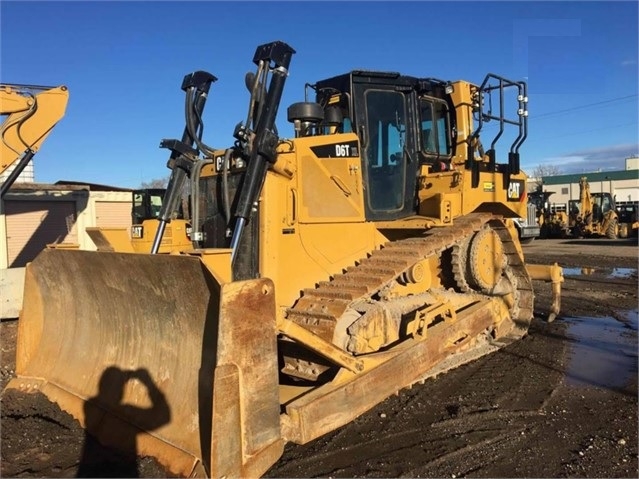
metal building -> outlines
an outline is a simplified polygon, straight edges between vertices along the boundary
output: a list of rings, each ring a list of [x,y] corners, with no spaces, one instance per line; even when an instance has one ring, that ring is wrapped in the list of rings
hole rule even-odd
[[[579,182],[582,177],[586,177],[589,184],[591,193],[604,192],[610,193],[614,197],[616,202],[634,202],[639,201],[639,169],[605,172],[596,172],[577,174],[550,176],[541,178],[541,185],[544,191],[555,193],[548,198],[551,205],[567,205],[570,200],[579,200]]]
[[[21,303],[24,274],[24,266],[35,258],[48,244],[61,243],[78,245],[80,249],[95,251],[96,247],[86,232],[87,227],[131,227],[132,190],[108,186],[65,181],[60,181],[55,184],[23,183],[15,183],[0,202],[0,318],[17,317]]]

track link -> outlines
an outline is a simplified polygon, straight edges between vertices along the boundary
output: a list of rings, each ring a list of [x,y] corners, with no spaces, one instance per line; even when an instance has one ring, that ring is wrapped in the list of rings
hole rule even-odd
[[[533,303],[532,283],[508,230],[499,217],[489,213],[473,213],[456,219],[452,226],[431,229],[422,236],[387,243],[380,249],[371,252],[369,256],[340,274],[335,275],[331,281],[320,282],[316,288],[305,289],[295,305],[287,310],[287,318],[316,334],[327,341],[332,342],[339,319],[350,309],[356,309],[357,305],[379,301],[383,291],[391,286],[395,280],[408,272],[411,267],[422,260],[436,256],[440,257],[448,249],[452,250],[450,265],[443,266],[452,270],[441,272],[453,279],[462,293],[478,294],[463,277],[464,264],[467,259],[465,250],[470,237],[488,224],[497,234],[503,245],[507,275],[515,290],[515,303],[511,310],[515,328],[509,335],[519,337],[525,333],[532,317]],[[290,359],[285,362],[284,373],[306,379],[316,379],[318,369],[312,361],[295,360],[295,364],[291,364]],[[308,375],[309,370],[316,371]]]

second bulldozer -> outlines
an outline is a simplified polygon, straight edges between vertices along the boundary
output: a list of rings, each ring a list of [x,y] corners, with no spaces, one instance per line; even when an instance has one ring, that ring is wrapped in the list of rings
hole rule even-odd
[[[533,314],[533,278],[553,282],[552,320],[558,312],[562,270],[557,266],[527,266],[511,219],[526,215],[525,175],[520,169],[519,150],[527,135],[526,85],[489,74],[481,84],[413,77],[390,72],[354,71],[306,85],[315,98],[291,105],[286,111],[295,131],[291,138],[281,138],[274,124],[294,50],[283,41],[258,46],[254,58],[257,71],[246,76],[251,99],[246,120],[237,125],[231,148],[215,149],[202,142],[202,113],[214,76],[200,70],[184,77],[186,126],[182,139],[161,141],[171,152],[171,174],[150,253],[46,249],[27,267],[24,304],[19,325],[17,377],[9,387],[42,392],[80,420],[103,444],[118,445],[136,433],[138,454],[154,456],[174,473],[185,476],[256,477],[265,473],[279,458],[287,441],[304,444],[353,420],[393,393],[433,373],[470,360],[525,335]],[[177,210],[185,185],[190,185],[190,247],[159,255],[163,232]],[[504,162],[500,161],[494,146],[506,128],[515,133]],[[489,149],[484,151],[479,136],[488,120],[497,128]],[[512,91],[513,103],[488,112],[489,96],[502,100]]]
[[[166,192],[166,188],[145,188],[132,191],[132,223],[130,227],[90,227],[85,230],[99,251],[108,251],[149,253],[153,245],[153,241],[159,225],[158,218],[161,212],[163,198]],[[191,247],[190,233],[191,229],[189,221],[185,216],[183,204],[187,200],[183,199],[172,216],[169,224],[165,226],[162,239],[157,253],[165,253],[178,252]]]

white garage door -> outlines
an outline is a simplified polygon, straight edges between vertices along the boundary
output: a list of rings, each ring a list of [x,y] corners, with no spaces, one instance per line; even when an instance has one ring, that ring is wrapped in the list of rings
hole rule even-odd
[[[9,267],[23,267],[28,262],[33,260],[37,254],[49,244],[54,243],[77,243],[76,213],[75,202],[61,201],[10,201],[5,201],[5,207],[7,234],[8,262]]]
[[[96,204],[96,226],[101,227],[130,227],[132,223],[131,215],[132,211],[132,207],[131,202],[99,201]]]

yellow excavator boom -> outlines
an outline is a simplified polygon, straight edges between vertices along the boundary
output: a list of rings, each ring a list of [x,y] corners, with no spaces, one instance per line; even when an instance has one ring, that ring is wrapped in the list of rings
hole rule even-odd
[[[4,173],[14,164],[15,168],[2,184],[0,192],[3,197],[24,168],[33,157],[54,127],[65,114],[69,96],[67,86],[50,87],[31,85],[9,84],[0,84],[0,115],[4,116],[0,131],[1,138],[0,147],[0,174]]]

